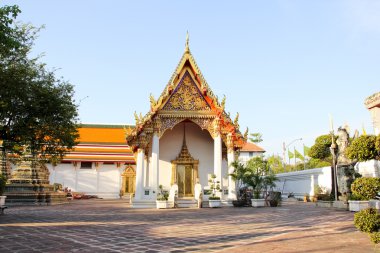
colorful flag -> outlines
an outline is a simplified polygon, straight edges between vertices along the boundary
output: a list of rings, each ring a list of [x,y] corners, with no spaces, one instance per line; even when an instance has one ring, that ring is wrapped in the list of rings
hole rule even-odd
[[[362,126],[363,135],[366,136],[367,135],[366,131],[364,127],[364,123]]]
[[[295,151],[295,157],[303,161],[304,159],[304,158],[301,153],[299,153],[295,148],[294,153]]]
[[[293,158],[294,156],[294,155],[289,149],[288,151],[288,155],[289,159]]]
[[[308,147],[304,145],[303,146],[304,152],[304,156],[309,156],[310,147]]]

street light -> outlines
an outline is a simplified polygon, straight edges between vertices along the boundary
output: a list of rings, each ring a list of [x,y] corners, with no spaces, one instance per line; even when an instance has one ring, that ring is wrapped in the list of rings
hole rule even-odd
[[[333,186],[332,189],[334,189],[335,201],[338,201],[338,196],[337,177],[337,158],[336,160],[337,152],[337,147],[335,143],[334,136],[334,132],[333,130],[329,133],[331,134],[332,142],[332,143],[330,147],[330,151],[332,155],[332,173],[333,183],[332,181]]]
[[[285,167],[286,154],[286,150],[288,150],[288,147],[292,144],[297,141],[301,141],[302,139],[303,138],[298,138],[293,140],[289,143],[289,144],[285,146],[285,141],[283,144],[283,155],[284,159],[283,164],[284,162],[284,169]],[[290,163],[290,157],[289,159],[289,165]]]

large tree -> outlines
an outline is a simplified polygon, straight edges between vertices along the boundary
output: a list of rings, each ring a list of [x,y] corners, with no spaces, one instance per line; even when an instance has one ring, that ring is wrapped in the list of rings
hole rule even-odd
[[[34,155],[39,155],[45,158],[58,158],[75,145],[75,141],[78,136],[77,129],[78,114],[76,105],[73,99],[74,93],[73,85],[55,76],[54,72],[48,70],[45,64],[41,63],[39,58],[31,58],[29,54],[39,29],[29,25],[15,23],[15,19],[20,11],[17,6],[6,6],[0,8],[0,94],[0,126],[1,138],[4,142],[5,147],[12,152],[18,152],[20,146],[28,146]]]

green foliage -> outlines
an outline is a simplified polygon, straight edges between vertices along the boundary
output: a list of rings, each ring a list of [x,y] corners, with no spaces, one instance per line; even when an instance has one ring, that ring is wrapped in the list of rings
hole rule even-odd
[[[375,147],[378,153],[380,154],[380,133],[376,138]]]
[[[233,173],[229,174],[235,182],[235,189],[237,193],[237,199],[239,200],[242,198],[240,189],[246,184],[249,173],[248,168],[243,164],[238,161],[235,161],[231,163],[231,165],[234,169]]]
[[[312,158],[308,161],[307,168],[320,168],[324,167],[331,166],[331,162],[330,162],[323,160]]]
[[[209,182],[210,188],[212,191],[212,195],[208,198],[212,200],[217,200],[221,198],[217,196],[216,197],[216,192],[219,191],[220,191],[220,183],[217,179],[216,175],[214,174],[212,174],[210,179]]]
[[[274,174],[285,172],[285,170],[282,158],[280,156],[276,155],[272,155],[267,158],[268,165],[273,173],[276,173]]]
[[[163,190],[163,186],[161,185],[159,185],[159,190],[160,190],[157,195],[157,200],[160,201],[167,201],[169,196],[169,195],[168,191]]]
[[[216,196],[211,196],[210,195],[209,200],[220,200],[220,197]]]
[[[363,232],[370,233],[377,231],[380,227],[380,215],[375,208],[368,208],[355,213],[354,218],[354,224],[356,228]]]
[[[357,178],[351,185],[351,190],[353,195],[354,195],[362,200],[367,200],[375,198],[376,194],[380,191],[380,178],[368,178],[364,177],[362,178]]]
[[[251,133],[250,136],[252,136],[248,139],[252,142],[255,143],[259,143],[263,141],[262,136],[262,134],[260,133]]]
[[[61,156],[76,144],[78,113],[73,99],[74,91],[73,85],[55,76],[54,72],[47,70],[45,64],[38,62],[38,58],[31,59],[29,56],[36,37],[40,29],[29,25],[13,25],[19,11],[18,6],[0,7],[0,35],[1,41],[0,54],[0,133],[6,149],[11,152],[20,151],[16,148],[27,144],[33,154],[49,159]]]
[[[375,244],[378,244],[380,241],[380,232],[374,232],[370,234],[371,241]]]
[[[309,155],[312,158],[317,159],[324,160],[328,159],[331,160],[331,156],[330,147],[332,143],[332,140],[331,135],[322,135],[318,137],[317,137],[315,141],[315,144],[310,148]]]
[[[2,175],[0,175],[0,196],[3,195],[5,188],[7,179],[6,181],[6,178]]]
[[[17,16],[21,12],[17,5],[13,6],[6,6],[0,7],[0,42],[1,40],[0,47],[0,56],[3,57],[13,51],[19,49],[22,45],[21,41],[20,41],[16,31],[12,27]]]
[[[347,147],[346,152],[347,157],[353,160],[356,160],[360,162],[363,161],[371,160],[372,159],[376,159],[378,155],[378,151],[376,149],[375,145],[376,141],[376,137],[373,135],[363,135],[353,140],[351,144]]]

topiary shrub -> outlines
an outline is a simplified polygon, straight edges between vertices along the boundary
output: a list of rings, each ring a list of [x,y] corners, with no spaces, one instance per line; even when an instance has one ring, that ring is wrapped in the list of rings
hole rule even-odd
[[[348,158],[361,162],[373,159],[376,159],[378,155],[378,151],[376,149],[375,145],[376,141],[376,137],[373,135],[363,135],[353,140],[352,142],[346,150],[346,154]]]
[[[378,244],[380,241],[380,232],[374,232],[370,234],[371,241],[375,244]]]
[[[374,199],[376,195],[380,190],[380,178],[367,178],[363,177],[365,178],[358,178],[351,184],[351,188],[352,194],[361,199],[361,200],[365,200]]]
[[[368,208],[355,213],[354,218],[354,224],[356,228],[363,232],[369,233],[376,232],[377,232],[380,227],[380,215],[375,208]]]

